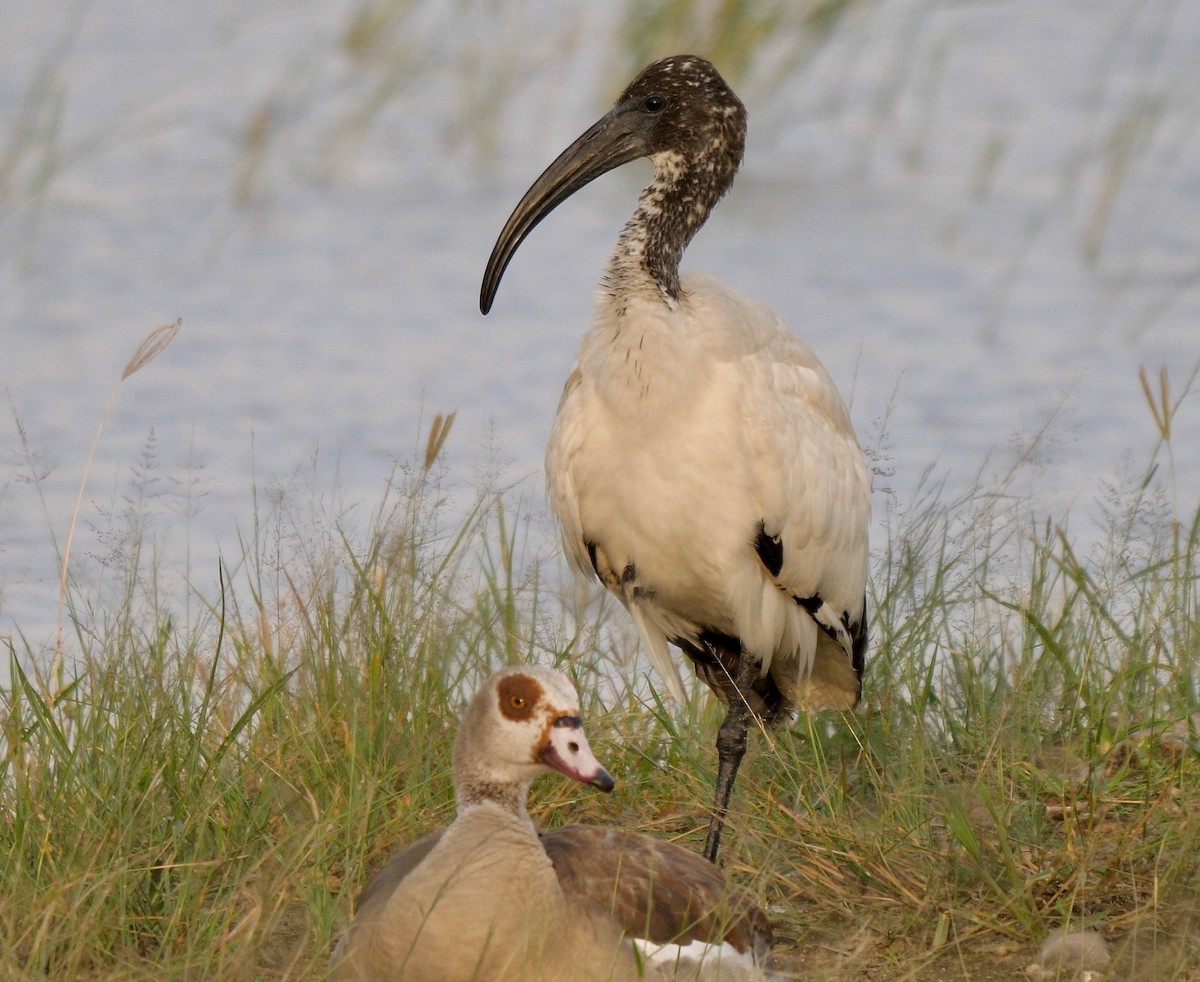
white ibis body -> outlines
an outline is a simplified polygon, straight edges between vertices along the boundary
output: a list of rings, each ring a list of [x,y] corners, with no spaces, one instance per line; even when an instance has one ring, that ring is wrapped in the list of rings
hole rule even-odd
[[[746,112],[712,64],[695,56],[673,56],[646,67],[621,95],[615,106],[556,159],[530,188],[499,235],[482,282],[481,311],[488,313],[503,273],[520,242],[554,207],[601,174],[636,158],[649,157],[656,171],[613,250],[600,288],[595,316],[564,389],[545,458],[549,496],[572,566],[597,577],[629,609],[652,664],[676,698],[685,694],[667,644],[679,646],[701,677],[730,708],[718,735],[718,789],[704,854],[713,862],[751,718],[772,725],[798,709],[851,709],[858,703],[867,638],[865,596],[870,484],[845,403],[816,355],[769,308],[705,275],[678,273],[682,252],[734,178],[744,147]]]

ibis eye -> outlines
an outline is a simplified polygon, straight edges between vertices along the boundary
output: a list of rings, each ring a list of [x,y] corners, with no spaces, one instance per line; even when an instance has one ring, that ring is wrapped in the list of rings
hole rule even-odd
[[[652,113],[656,113],[660,112],[666,107],[667,101],[665,97],[661,95],[651,95],[646,98],[643,104],[646,111]]]

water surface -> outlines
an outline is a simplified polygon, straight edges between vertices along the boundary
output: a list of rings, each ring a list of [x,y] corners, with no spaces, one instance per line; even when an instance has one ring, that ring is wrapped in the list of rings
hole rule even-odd
[[[356,5],[302,0],[286,4],[119,0],[70,8],[19,0],[0,9],[0,385],[8,404],[0,415],[0,635],[19,629],[36,649],[53,635],[57,561],[100,412],[127,359],[150,328],[181,316],[184,329],[166,352],[122,386],[95,456],[74,553],[83,593],[116,574],[130,523],[142,527],[162,566],[212,594],[218,555],[235,556],[273,488],[290,483],[339,489],[345,509],[372,509],[397,458],[407,459],[434,411],[459,411],[448,454],[452,483],[463,488],[493,460],[540,495],[542,447],[605,257],[648,170],[636,164],[593,185],[542,225],[516,256],[488,319],[477,312],[478,282],[494,237],[527,185],[602,109],[615,88],[612,23],[581,5],[560,30],[536,30],[537,10],[427,3],[414,25],[413,67],[398,92],[367,124],[347,135],[378,74],[349,57],[339,41]],[[864,443],[887,451],[876,503],[905,499],[929,465],[965,483],[1005,461],[1051,420],[1049,437],[1023,485],[1041,508],[1087,535],[1102,486],[1147,465],[1156,435],[1136,374],[1166,365],[1178,387],[1200,362],[1200,90],[1200,6],[1177,2],[946,3],[880,0],[847,19],[802,75],[738,86],[752,113],[746,167],[685,260],[768,302],[821,354],[849,400]],[[1175,444],[1176,481],[1189,508],[1200,485],[1198,414],[1193,399],[1182,406]],[[502,63],[506,101],[486,106],[488,70]],[[260,154],[252,138],[256,120],[270,122]]]

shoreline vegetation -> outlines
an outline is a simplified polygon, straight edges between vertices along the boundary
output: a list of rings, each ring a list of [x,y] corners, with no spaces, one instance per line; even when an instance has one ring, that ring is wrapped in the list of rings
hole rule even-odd
[[[498,666],[528,660],[565,669],[576,679],[595,753],[619,781],[609,797],[547,779],[534,787],[529,812],[544,827],[587,820],[635,828],[700,850],[716,762],[713,746],[722,711],[700,685],[685,705],[661,699],[619,608],[568,578],[556,551],[545,548],[527,487],[449,487],[443,456],[453,415],[433,420],[425,447],[397,466],[374,507],[314,487],[255,488],[251,522],[211,588],[179,579],[138,523],[138,472],[101,577],[75,578],[70,539],[46,538],[62,569],[62,634],[49,651],[17,633],[0,641],[10,680],[0,697],[0,977],[7,979],[322,979],[332,946],[366,877],[399,845],[447,822],[453,811],[449,752],[465,698]],[[806,979],[1010,979],[1022,976],[1054,932],[1093,931],[1105,945],[1113,979],[1200,978],[1200,514],[1174,478],[1175,417],[1196,383],[1141,373],[1158,440],[1144,465],[1098,491],[1099,544],[1078,552],[1069,514],[1045,514],[1021,492],[1024,462],[950,493],[932,461],[908,498],[877,490],[870,590],[871,639],[860,711],[807,717],[751,743],[725,830],[724,867],[773,917],[781,971]],[[846,17],[871,15],[861,1],[721,3],[704,26],[689,19],[694,4],[629,0],[616,34],[635,68],[670,46],[732,52],[764,89],[804,64]],[[1084,261],[1101,262],[1116,204],[1146,161],[1165,114],[1148,67],[1128,108],[1104,116],[1099,82],[1087,135],[1045,212],[1078,206]],[[0,204],[35,225],[40,204],[62,169],[119,134],[62,146],[65,64],[77,25],[70,24],[39,66],[0,159]],[[366,5],[337,41],[356,64],[361,103],[333,129],[331,156],[351,147],[436,49],[405,41],[430,4],[386,0]],[[232,197],[245,202],[267,181],[281,131],[312,94],[295,79],[248,121],[230,182]],[[512,94],[516,69],[500,43],[461,73],[464,104],[450,143]],[[1008,138],[1003,132],[977,168],[981,194],[990,187]],[[137,372],[170,341],[168,325],[129,361]],[[1147,323],[1195,283],[1195,273],[1165,288]],[[902,26],[911,41],[933,4],[917,3]],[[25,445],[32,483],[44,470]],[[877,112],[887,115],[895,94],[881,92]]]
[[[396,846],[448,821],[453,809],[449,762],[455,723],[465,699],[496,666],[529,661],[566,668],[578,682],[597,754],[620,780],[611,798],[546,780],[535,788],[530,812],[543,827],[585,820],[634,827],[700,848],[720,710],[704,691],[682,706],[660,698],[618,610],[590,591],[581,604],[555,557],[531,556],[530,517],[517,489],[482,489],[464,519],[449,521],[440,459],[453,419],[434,419],[425,452],[398,469],[368,522],[311,502],[276,500],[223,566],[218,593],[181,598],[158,588],[154,555],[131,537],[117,601],[70,597],[68,657],[8,646],[13,685],[1,698],[0,860],[8,899],[0,913],[0,974],[7,978],[318,978],[359,887]],[[935,482],[888,511],[871,572],[872,641],[860,712],[811,716],[753,743],[729,825],[727,872],[752,889],[776,921],[780,967],[806,978],[1013,978],[1052,931],[1093,929],[1107,942],[1120,978],[1185,978],[1200,969],[1200,925],[1196,924],[1198,834],[1197,569],[1200,517],[1176,515],[1164,474],[1174,402],[1152,403],[1164,438],[1144,476],[1110,492],[1108,543],[1093,556],[1077,556],[1067,530],[1009,491],[1008,478],[947,501]],[[1157,392],[1147,379],[1147,398],[1171,399],[1164,377]]]

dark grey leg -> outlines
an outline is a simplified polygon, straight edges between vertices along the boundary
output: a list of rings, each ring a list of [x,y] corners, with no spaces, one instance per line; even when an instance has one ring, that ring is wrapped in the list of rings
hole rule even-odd
[[[758,665],[743,652],[738,664],[735,682],[738,696],[730,700],[728,712],[718,732],[716,743],[718,758],[718,771],[713,815],[708,828],[704,856],[715,865],[719,847],[721,833],[739,767],[747,747],[748,731],[752,715],[746,699],[740,694],[750,692],[752,683],[758,678]]]

